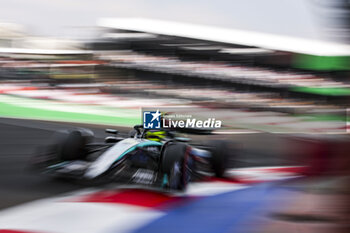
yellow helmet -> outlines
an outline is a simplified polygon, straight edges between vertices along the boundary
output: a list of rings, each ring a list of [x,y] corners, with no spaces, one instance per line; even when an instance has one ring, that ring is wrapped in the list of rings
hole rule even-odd
[[[166,137],[166,132],[164,131],[147,131],[145,137],[146,139],[159,142],[162,140]]]

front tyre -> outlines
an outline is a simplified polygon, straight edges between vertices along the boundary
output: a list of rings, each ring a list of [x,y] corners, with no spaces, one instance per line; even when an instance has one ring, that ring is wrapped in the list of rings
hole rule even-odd
[[[210,151],[212,155],[211,159],[211,163],[213,171],[216,177],[222,178],[225,174],[225,172],[228,166],[228,163],[231,152],[230,146],[228,141],[216,140],[212,141],[207,142],[209,147],[210,147],[209,151]]]
[[[188,155],[187,150],[188,146],[183,143],[170,143],[165,147],[162,157],[162,170],[164,174],[167,178],[167,187],[172,190],[183,191],[185,190],[189,180],[189,176],[187,166],[187,159]]]

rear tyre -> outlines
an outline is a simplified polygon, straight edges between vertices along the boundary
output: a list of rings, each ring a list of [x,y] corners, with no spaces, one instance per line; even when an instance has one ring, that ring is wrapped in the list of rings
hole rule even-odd
[[[183,191],[185,190],[189,180],[189,176],[187,166],[187,145],[183,143],[170,143],[165,147],[162,157],[162,169],[163,173],[167,176],[167,187],[172,190]]]
[[[209,141],[208,143],[209,149],[212,154],[211,161],[212,168],[214,172],[215,176],[220,178],[224,177],[226,169],[227,169],[230,155],[231,154],[231,150],[228,141],[214,140],[216,141]]]

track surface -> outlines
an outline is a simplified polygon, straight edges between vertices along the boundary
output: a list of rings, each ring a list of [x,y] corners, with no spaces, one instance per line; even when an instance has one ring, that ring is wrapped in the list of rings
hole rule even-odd
[[[80,189],[85,187],[81,185],[58,180],[54,180],[31,171],[28,166],[31,156],[35,153],[37,146],[47,144],[50,136],[56,130],[74,127],[87,127],[93,130],[98,140],[102,140],[106,136],[103,126],[82,125],[69,123],[62,123],[27,120],[0,118],[0,209],[2,209],[26,202]],[[279,141],[278,137],[268,137],[269,143],[266,144],[266,137],[261,134],[257,135],[240,135],[230,136],[232,140],[239,143],[240,147],[243,148],[237,155],[238,158],[235,164],[235,167],[277,165],[289,165],[290,161],[281,159],[273,154],[283,146]],[[121,131],[127,132],[128,128],[121,128]],[[267,149],[262,150],[263,146]]]
[[[1,209],[25,202],[50,196],[82,188],[80,185],[57,180],[53,180],[35,173],[29,169],[28,164],[30,158],[35,152],[37,146],[46,144],[53,131],[64,128],[72,127],[72,125],[61,123],[54,123],[33,121],[10,119],[1,118],[0,123],[0,209]],[[97,127],[92,129],[96,132],[97,136],[102,135],[103,130]]]

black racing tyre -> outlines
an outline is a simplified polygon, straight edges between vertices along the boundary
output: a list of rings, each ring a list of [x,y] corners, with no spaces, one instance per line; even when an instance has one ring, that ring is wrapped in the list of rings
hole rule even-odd
[[[187,154],[187,150],[188,146],[184,143],[168,143],[165,148],[162,155],[162,162],[161,164],[163,173],[168,176],[168,188],[172,190],[182,191],[185,190],[189,179],[188,176],[188,170],[186,165],[187,157],[186,159]]]
[[[216,177],[223,177],[228,166],[229,156],[230,158],[231,150],[230,145],[228,141],[218,140],[213,140],[215,141],[210,141],[206,144],[210,147],[209,151],[212,153],[211,162],[212,168]]]
[[[87,155],[86,144],[90,143],[93,139],[93,132],[89,130],[85,129],[77,129],[69,131],[67,130],[57,132],[54,138],[54,143],[56,146],[58,159],[63,161],[76,160],[84,160]]]

